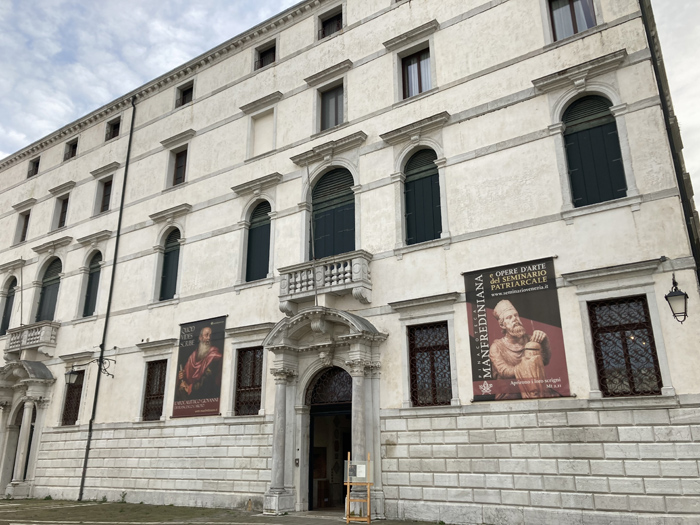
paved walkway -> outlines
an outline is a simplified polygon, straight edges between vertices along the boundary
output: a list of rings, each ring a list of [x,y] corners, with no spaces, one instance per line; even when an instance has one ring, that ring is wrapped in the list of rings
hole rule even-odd
[[[318,525],[346,523],[342,512],[326,511],[303,513],[295,513],[285,516],[268,517],[255,512],[248,512],[237,510],[166,506],[155,506],[139,504],[37,500],[0,500],[0,525],[110,525],[114,524],[151,525],[159,524],[178,525],[192,524],[203,525],[218,525],[225,523],[244,525]],[[383,525],[406,525],[414,522],[388,520],[374,522]]]

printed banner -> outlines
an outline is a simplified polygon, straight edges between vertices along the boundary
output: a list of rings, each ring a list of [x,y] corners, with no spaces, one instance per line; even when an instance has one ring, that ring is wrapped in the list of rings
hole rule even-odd
[[[570,392],[556,286],[553,258],[464,273],[465,280],[471,351],[474,401],[512,399],[527,399],[569,396]]]
[[[181,325],[178,358],[178,370],[176,376],[176,384],[173,413],[173,417],[189,417],[219,414],[224,337],[226,317],[220,317]]]

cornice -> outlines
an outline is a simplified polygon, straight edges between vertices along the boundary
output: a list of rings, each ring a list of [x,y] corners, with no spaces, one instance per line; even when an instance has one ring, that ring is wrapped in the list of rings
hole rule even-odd
[[[0,273],[4,273],[24,266],[27,262],[23,259],[17,259],[0,265]]]
[[[55,196],[59,196],[68,192],[76,185],[75,181],[69,181],[53,188],[49,189],[49,192]]]
[[[421,135],[442,127],[449,121],[450,115],[448,112],[442,112],[380,135],[380,138],[391,145],[396,145],[416,139],[417,140]]]
[[[644,275],[650,275],[657,271],[666,259],[662,258],[643,261],[615,266],[562,274],[562,278],[566,284],[575,285],[577,286],[602,280],[621,279]]]
[[[335,154],[357,148],[367,139],[367,134],[361,131],[355,133],[337,140],[327,142],[317,146],[306,152],[297,155],[290,158],[294,164],[303,167],[308,165],[325,159],[332,158]]]
[[[177,146],[192,139],[196,135],[196,131],[193,129],[189,129],[161,141],[164,148],[169,149],[173,147]]]
[[[353,65],[352,61],[348,59],[319,72],[304,79],[305,82],[311,87],[313,87],[323,83],[335,77],[342,75],[351,69]]]
[[[98,232],[91,234],[81,238],[76,239],[78,243],[85,246],[90,245],[94,246],[98,243],[109,238],[110,238],[112,232],[109,230],[103,230]]]
[[[457,291],[448,293],[424,297],[389,303],[388,304],[395,312],[417,307],[434,306],[440,304],[447,304],[456,302],[460,295]]]
[[[177,217],[187,214],[191,210],[192,206],[187,203],[183,203],[183,204],[149,215],[150,219],[157,223],[168,220],[172,220]]]
[[[610,71],[617,69],[627,57],[627,51],[623,49],[566,69],[557,72],[534,80],[532,82],[538,93],[545,93],[557,90],[572,85],[581,90],[585,88],[586,80]]]
[[[48,252],[53,253],[57,249],[61,247],[69,245],[73,239],[72,237],[68,236],[63,236],[65,237],[58,238],[39,245],[32,248],[35,252],[39,254]]]
[[[236,339],[253,336],[267,336],[277,323],[267,322],[269,323],[262,323],[226,329],[225,332],[226,336],[236,338]]]
[[[240,106],[241,111],[246,114],[250,114],[255,112],[259,110],[272,105],[276,103],[283,98],[283,93],[279,91],[275,91],[275,92],[246,104]]]
[[[16,204],[12,206],[16,211],[21,212],[26,210],[32,207],[37,201],[35,198],[30,198]]]
[[[90,172],[94,178],[99,178],[104,175],[115,172],[120,166],[120,162],[111,162],[111,163],[96,169]]]
[[[238,195],[241,196],[252,193],[256,193],[257,194],[268,188],[275,186],[280,182],[283,176],[280,173],[276,172],[230,188]]]
[[[78,352],[71,354],[63,355],[59,356],[59,359],[68,364],[75,364],[80,361],[84,361],[89,360],[94,356],[94,352],[90,351],[81,351],[83,352]]]
[[[202,69],[227,58],[234,52],[255,45],[257,41],[269,38],[270,34],[291,23],[315,9],[321,8],[332,0],[306,0],[268,19],[212,49],[198,56],[176,68],[158,77],[115,100],[72,122],[53,133],[33,143],[12,155],[0,160],[0,171],[25,159],[39,154],[47,147],[64,140],[99,122],[113,118],[115,114],[128,108],[133,100],[138,101],[191,78]]]
[[[432,21],[417,27],[385,42],[383,44],[387,50],[392,51],[397,49],[416,40],[426,37],[438,30],[440,24],[435,20]]]
[[[150,356],[159,354],[163,352],[171,352],[173,348],[177,347],[178,343],[178,338],[170,338],[166,339],[153,341],[144,341],[135,344],[145,355]]]

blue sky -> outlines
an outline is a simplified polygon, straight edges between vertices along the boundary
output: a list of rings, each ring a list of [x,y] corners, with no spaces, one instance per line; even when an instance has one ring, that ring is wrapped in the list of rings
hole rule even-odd
[[[41,138],[68,123],[221,43],[294,4],[298,0],[118,0],[106,1],[84,0],[0,0],[0,159]],[[695,187],[700,191],[700,104],[697,97],[700,74],[696,52],[700,47],[700,0],[653,0],[654,7],[675,106],[684,139],[687,168],[693,177]]]

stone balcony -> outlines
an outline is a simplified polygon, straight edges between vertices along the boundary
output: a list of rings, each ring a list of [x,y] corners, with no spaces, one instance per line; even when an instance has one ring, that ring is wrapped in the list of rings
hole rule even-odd
[[[281,277],[280,290],[280,310],[290,316],[296,314],[298,303],[311,299],[316,295],[325,294],[342,295],[352,293],[353,297],[363,304],[369,304],[371,300],[371,293],[372,287],[370,269],[372,254],[362,250],[358,250],[338,255],[302,263],[278,269]]]
[[[40,352],[49,357],[53,357],[60,323],[53,321],[43,321],[32,324],[13,328],[7,330],[8,337],[5,352],[5,356],[6,360],[11,360],[24,359],[23,352],[34,350]]]

